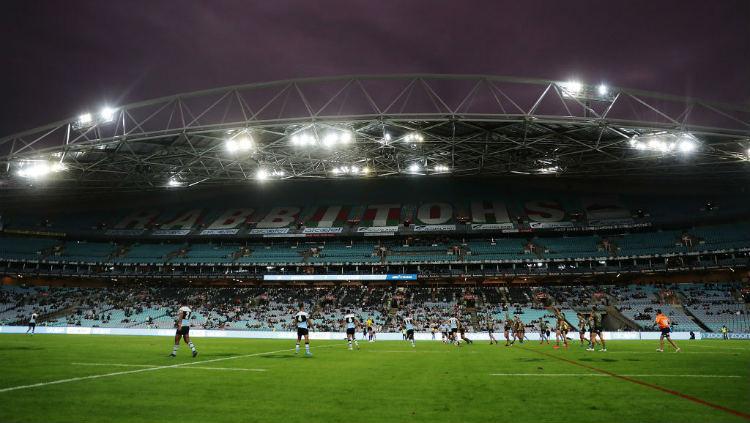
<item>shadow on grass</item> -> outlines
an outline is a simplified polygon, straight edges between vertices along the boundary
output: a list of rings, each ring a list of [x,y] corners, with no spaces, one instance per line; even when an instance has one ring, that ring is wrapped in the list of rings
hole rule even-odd
[[[607,358],[595,358],[597,359],[589,358],[582,358],[578,360],[580,361],[591,362],[618,362],[619,360]]]
[[[0,351],[24,351],[41,350],[45,350],[45,348],[37,346],[0,346]]]
[[[271,355],[267,355],[259,356],[259,358],[268,359],[290,359],[299,358],[300,356],[291,355],[291,354],[286,355],[280,354],[275,354]],[[304,358],[308,358],[309,357],[301,356]]]

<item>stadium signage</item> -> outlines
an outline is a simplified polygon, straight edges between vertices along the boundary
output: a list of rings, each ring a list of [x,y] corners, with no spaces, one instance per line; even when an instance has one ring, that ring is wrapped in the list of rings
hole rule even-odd
[[[452,231],[456,231],[456,225],[416,225],[412,228],[414,232],[425,232]]]
[[[482,223],[478,224],[471,224],[471,230],[507,230],[515,228],[512,223],[494,223],[490,224],[486,223]]]
[[[107,235],[120,236],[138,236],[142,235],[145,231],[145,229],[110,229],[105,232]]]
[[[394,233],[398,231],[399,227],[397,226],[374,226],[370,227],[357,227],[357,233]]]
[[[206,229],[202,231],[201,230],[200,235],[236,235],[239,231],[239,229]]]
[[[338,234],[343,232],[343,227],[308,227],[303,230],[303,234]]]
[[[159,236],[183,236],[187,235],[192,231],[189,229],[175,229],[173,230],[157,230],[152,232],[152,235]]]
[[[250,234],[253,235],[260,235],[281,234],[286,234],[289,232],[290,228],[254,228],[256,229],[251,229]]]
[[[417,280],[417,274],[352,274],[348,275],[342,274],[316,275],[270,275],[266,274],[262,278],[267,281],[380,281],[391,280],[395,281],[402,280]]]
[[[729,339],[740,339],[745,340],[750,339],[750,333],[727,333]],[[702,333],[702,339],[723,339],[723,334],[719,333]]]
[[[529,222],[529,226],[533,229],[552,229],[569,228],[575,225],[571,222],[567,221],[547,222],[537,222],[533,221]]]

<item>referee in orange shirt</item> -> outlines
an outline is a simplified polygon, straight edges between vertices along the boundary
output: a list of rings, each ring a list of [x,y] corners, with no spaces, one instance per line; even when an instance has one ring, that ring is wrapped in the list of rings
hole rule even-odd
[[[668,317],[662,313],[660,309],[656,310],[657,316],[656,314],[655,322],[658,326],[661,332],[660,341],[660,347],[656,350],[659,352],[663,352],[664,342],[665,337],[671,345],[675,348],[675,352],[679,352],[680,350],[671,339],[670,334],[671,331],[670,326],[670,321]]]

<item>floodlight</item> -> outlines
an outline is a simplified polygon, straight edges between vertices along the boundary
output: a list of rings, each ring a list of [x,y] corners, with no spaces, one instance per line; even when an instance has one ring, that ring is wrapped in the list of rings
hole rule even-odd
[[[345,131],[341,133],[339,137],[340,141],[345,144],[350,143],[352,140],[352,133],[349,131]]]
[[[678,147],[679,147],[680,152],[685,153],[685,154],[693,152],[697,147],[695,143],[691,140],[686,138],[681,141],[680,142]]]
[[[316,138],[313,134],[306,132],[303,132],[295,134],[291,137],[291,143],[296,146],[305,146],[312,145],[316,144]]]
[[[116,109],[112,108],[108,106],[106,106],[101,109],[100,114],[100,118],[102,122],[110,122],[114,120]]]
[[[597,88],[597,91],[600,96],[605,96],[607,95],[609,91],[609,87],[608,86],[604,84],[600,84]]]
[[[569,95],[574,96],[578,94],[582,91],[583,87],[583,85],[580,81],[576,80],[571,80],[562,84],[562,87]]]
[[[251,138],[247,135],[241,135],[237,140],[237,142],[239,149],[244,151],[248,150],[252,148],[252,142]]]
[[[182,182],[179,181],[173,178],[172,178],[168,180],[167,185],[169,187],[180,187],[183,185]]]
[[[337,135],[334,133],[329,133],[324,136],[323,141],[323,145],[328,148],[333,147],[337,142]]]
[[[437,165],[434,167],[434,171],[437,172],[447,172],[450,170],[448,166],[444,165]]]
[[[84,113],[79,116],[77,120],[77,124],[81,126],[83,126],[91,124],[93,120],[91,113]]]
[[[51,163],[46,161],[28,161],[19,163],[20,168],[16,173],[19,177],[33,179],[41,179],[52,173],[62,172],[68,168],[62,162],[55,162]]]
[[[240,134],[234,137],[230,138],[225,141],[225,147],[228,152],[232,153],[245,152],[251,150],[253,146],[253,140],[251,136],[246,132],[241,132]]]
[[[60,162],[55,162],[50,165],[50,171],[53,172],[59,172],[67,169],[67,165],[66,167],[65,164]]]
[[[231,153],[232,153],[236,152],[239,148],[238,142],[234,139],[230,139],[225,142],[225,148]]]
[[[416,132],[411,132],[404,136],[404,141],[411,142],[421,142],[425,139],[424,138],[420,133]]]
[[[256,173],[256,178],[259,180],[267,180],[269,175],[267,171],[263,169],[259,169]]]
[[[420,171],[421,169],[420,165],[417,163],[411,163],[408,168],[409,172],[414,173],[416,173]]]

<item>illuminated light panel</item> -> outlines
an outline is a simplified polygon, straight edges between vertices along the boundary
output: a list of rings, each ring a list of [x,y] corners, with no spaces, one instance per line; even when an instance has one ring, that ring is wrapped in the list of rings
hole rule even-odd
[[[101,110],[99,115],[102,122],[109,122],[113,121],[116,113],[116,109],[113,108],[108,106],[104,106]]]
[[[31,179],[42,179],[50,174],[60,172],[66,170],[67,168],[63,163],[57,162],[35,161],[37,162],[23,162],[20,164],[20,168],[16,173],[19,177]]]

